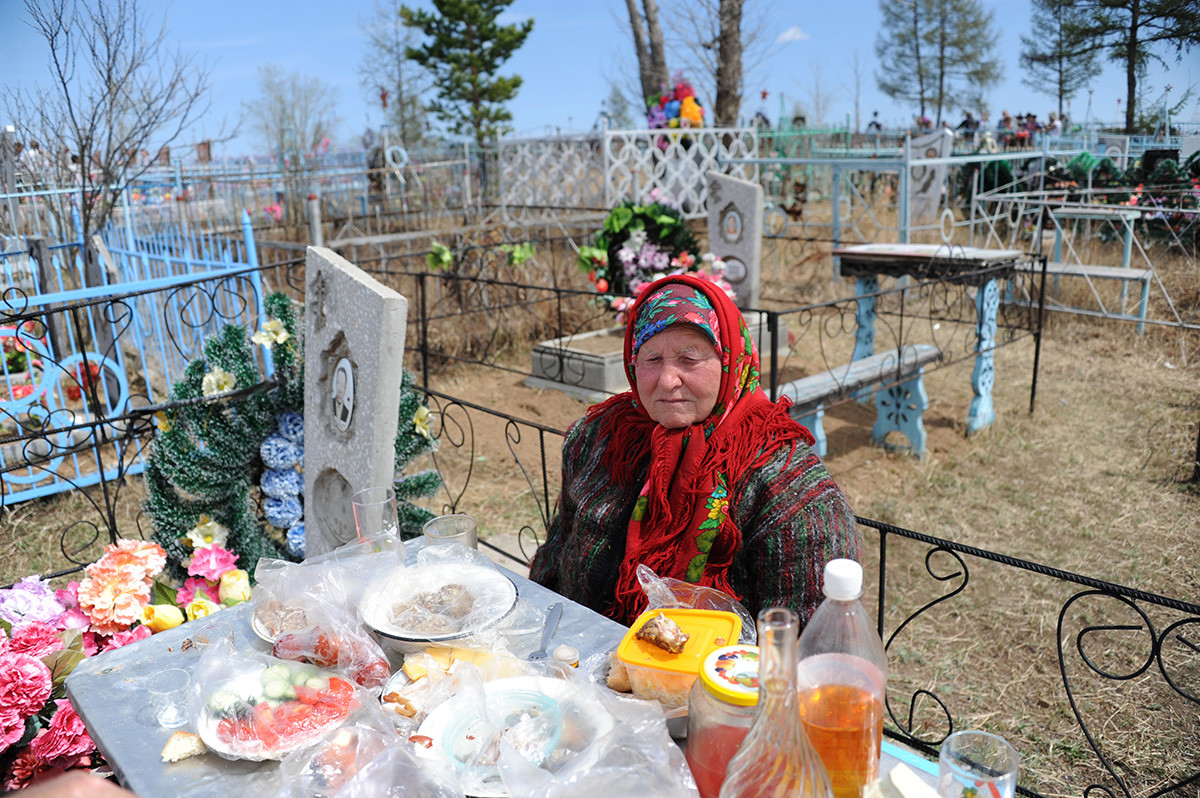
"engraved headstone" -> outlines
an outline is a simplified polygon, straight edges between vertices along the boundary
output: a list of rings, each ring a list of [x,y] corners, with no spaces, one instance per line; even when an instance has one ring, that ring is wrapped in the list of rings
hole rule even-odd
[[[725,277],[732,285],[737,297],[737,305],[743,309],[757,306],[759,301],[760,268],[762,244],[763,193],[760,184],[710,171],[707,173],[708,185],[708,208],[707,225],[710,251],[726,263]]]
[[[306,262],[305,417],[305,515],[306,555],[325,553],[356,537],[351,501],[352,494],[367,487],[393,485],[395,470],[395,437],[397,429],[408,300],[327,248],[309,247]]]
[[[951,154],[954,136],[953,131],[942,129],[933,132],[912,137],[906,140],[904,156],[909,165],[909,180],[908,197],[911,223],[928,223],[936,219],[942,199],[948,166],[944,163],[929,165],[920,162],[924,160],[945,158]]]

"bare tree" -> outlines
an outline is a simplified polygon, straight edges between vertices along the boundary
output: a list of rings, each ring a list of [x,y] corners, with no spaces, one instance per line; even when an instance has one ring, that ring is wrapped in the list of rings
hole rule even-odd
[[[296,72],[284,75],[276,66],[268,65],[259,69],[260,93],[256,101],[244,103],[244,107],[253,128],[269,151],[275,156],[288,184],[292,218],[297,218],[303,196],[308,193],[303,179],[316,164],[322,151],[328,148],[336,127],[335,102],[336,94],[333,88],[318,78],[308,77]]]
[[[666,25],[668,47],[684,66],[702,95],[713,99],[714,125],[732,125],[737,123],[748,80],[757,79],[762,68],[775,49],[774,36],[768,21],[769,6],[755,0],[685,0],[672,6]]]
[[[428,73],[406,55],[407,50],[419,43],[416,31],[404,25],[400,15],[401,0],[380,0],[375,7],[375,16],[368,22],[359,25],[367,41],[367,49],[359,68],[361,82],[370,100],[378,100],[386,118],[404,145],[410,148],[420,143],[425,134],[425,112],[422,98],[433,85]]]
[[[810,76],[811,80],[808,86],[804,86],[797,80],[807,100],[807,108],[809,113],[806,119],[806,125],[813,127],[823,127],[832,102],[832,94],[841,89],[836,83],[832,90],[827,86],[824,80],[822,62],[814,58],[810,63]]]
[[[642,99],[643,114],[645,109],[645,99],[658,93],[668,83],[669,77],[662,29],[658,17],[658,6],[656,0],[643,0],[642,5],[645,13],[638,10],[637,0],[626,0],[627,8],[637,57]]]
[[[849,69],[853,82],[853,128],[856,133],[861,131],[861,111],[862,85],[865,72],[864,64],[859,50],[855,49],[852,53],[849,62]]]
[[[105,225],[124,189],[149,168],[155,156],[172,146],[187,128],[209,110],[210,70],[191,56],[167,49],[165,21],[156,32],[147,32],[137,0],[26,0],[27,23],[48,43],[51,87],[3,88],[4,105],[22,141],[39,141],[49,157],[57,157],[65,175],[78,180],[77,204],[83,242]],[[77,177],[69,168],[73,157],[79,161]],[[103,277],[89,272],[88,282]]]

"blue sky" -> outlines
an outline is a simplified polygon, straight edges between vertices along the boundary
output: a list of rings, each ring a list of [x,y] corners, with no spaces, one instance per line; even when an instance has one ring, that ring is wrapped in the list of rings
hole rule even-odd
[[[351,144],[364,130],[383,121],[376,99],[369,99],[359,83],[358,70],[365,47],[360,25],[374,17],[375,0],[252,2],[228,0],[142,0],[146,11],[165,15],[170,42],[210,63],[215,107],[187,138],[196,142],[219,132],[222,120],[232,123],[257,93],[259,66],[267,64],[321,78],[337,91],[338,144]],[[611,79],[626,85],[633,74],[633,46],[621,23],[625,7],[623,0],[515,0],[507,13],[514,20],[534,17],[536,26],[522,49],[508,63],[502,73],[522,75],[525,84],[511,106],[515,136],[532,136],[589,129],[596,122]],[[796,101],[811,109],[814,84],[819,83],[827,108],[825,122],[841,121],[854,114],[853,59],[857,52],[863,74],[859,104],[864,126],[875,109],[887,125],[908,124],[915,112],[884,97],[876,88],[874,45],[880,18],[877,0],[842,0],[834,6],[814,0],[748,0],[765,11],[765,31],[775,42],[772,57],[747,85],[744,112],[764,110],[773,121],[779,115],[781,98],[789,116]],[[1052,98],[1021,85],[1018,61],[1021,34],[1029,32],[1029,0],[982,0],[996,15],[1005,80],[988,98],[993,121],[1003,108],[1015,113],[1035,112],[1043,120],[1054,107]],[[48,81],[44,43],[26,24],[21,0],[0,0],[0,75],[5,85],[33,86]],[[1168,83],[1176,100],[1187,85],[1200,84],[1200,52],[1193,50],[1179,65],[1169,56],[1170,74],[1156,66],[1148,76],[1146,97],[1159,97]],[[1115,121],[1123,111],[1124,79],[1118,66],[1109,63],[1092,88],[1092,117]],[[248,132],[214,153],[232,155],[260,149]],[[1083,91],[1072,103],[1071,117],[1083,121],[1089,96]],[[1181,119],[1200,122],[1200,104],[1194,97]],[[955,123],[962,115],[956,108],[947,116]],[[0,124],[8,123],[0,106]]]

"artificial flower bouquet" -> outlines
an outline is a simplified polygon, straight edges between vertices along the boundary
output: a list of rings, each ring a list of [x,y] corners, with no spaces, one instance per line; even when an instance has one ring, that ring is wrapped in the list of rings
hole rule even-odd
[[[609,307],[621,315],[631,306],[642,289],[654,281],[668,275],[690,272],[712,281],[733,297],[733,288],[723,277],[724,263],[709,253],[699,255],[699,245],[680,210],[668,201],[658,188],[651,191],[645,203],[626,200],[613,209],[593,239],[593,245],[580,248],[578,263]]]
[[[683,76],[683,72],[678,72],[672,77],[671,85],[666,86],[657,94],[647,98],[647,121],[650,128],[682,128],[699,127],[703,125],[704,108],[699,105],[693,86]]]
[[[159,544],[142,540],[122,540],[106,547],[104,555],[84,569],[84,579],[57,590],[38,576],[30,576],[0,592],[0,791],[22,789],[71,769],[101,769],[104,762],[66,695],[63,684],[78,662],[244,601],[250,598],[249,574],[235,567],[237,557],[221,546],[223,528],[205,519],[188,536],[193,548],[183,586],[177,589],[159,580],[168,559]]]

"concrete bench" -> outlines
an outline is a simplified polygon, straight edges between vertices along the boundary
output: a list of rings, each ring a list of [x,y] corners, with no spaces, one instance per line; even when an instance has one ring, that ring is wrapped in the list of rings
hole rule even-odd
[[[888,432],[899,431],[909,440],[909,450],[919,458],[925,454],[926,436],[922,416],[929,403],[923,384],[923,368],[941,357],[939,348],[928,345],[907,345],[900,348],[876,354],[824,372],[804,377],[780,386],[778,395],[788,397],[792,402],[790,415],[810,429],[816,441],[814,449],[823,458],[827,451],[827,441],[823,428],[824,409],[827,405],[852,397],[873,386],[885,384],[889,386],[875,393],[877,416],[871,437],[877,445],[893,448],[886,440]]]
[[[1054,286],[1056,291],[1059,284],[1059,278],[1064,276],[1130,282],[1140,282],[1141,287],[1137,316],[1138,321],[1137,330],[1140,335],[1144,330],[1144,322],[1147,314],[1150,285],[1154,275],[1153,269],[1139,269],[1117,266],[1110,266],[1057,262],[1047,262],[1046,273],[1054,279]],[[1033,261],[1027,261],[1018,265],[1018,271],[1040,274],[1040,264]],[[1134,318],[1126,315],[1123,305],[1121,317]],[[1122,290],[1122,303],[1125,298],[1124,288]]]

